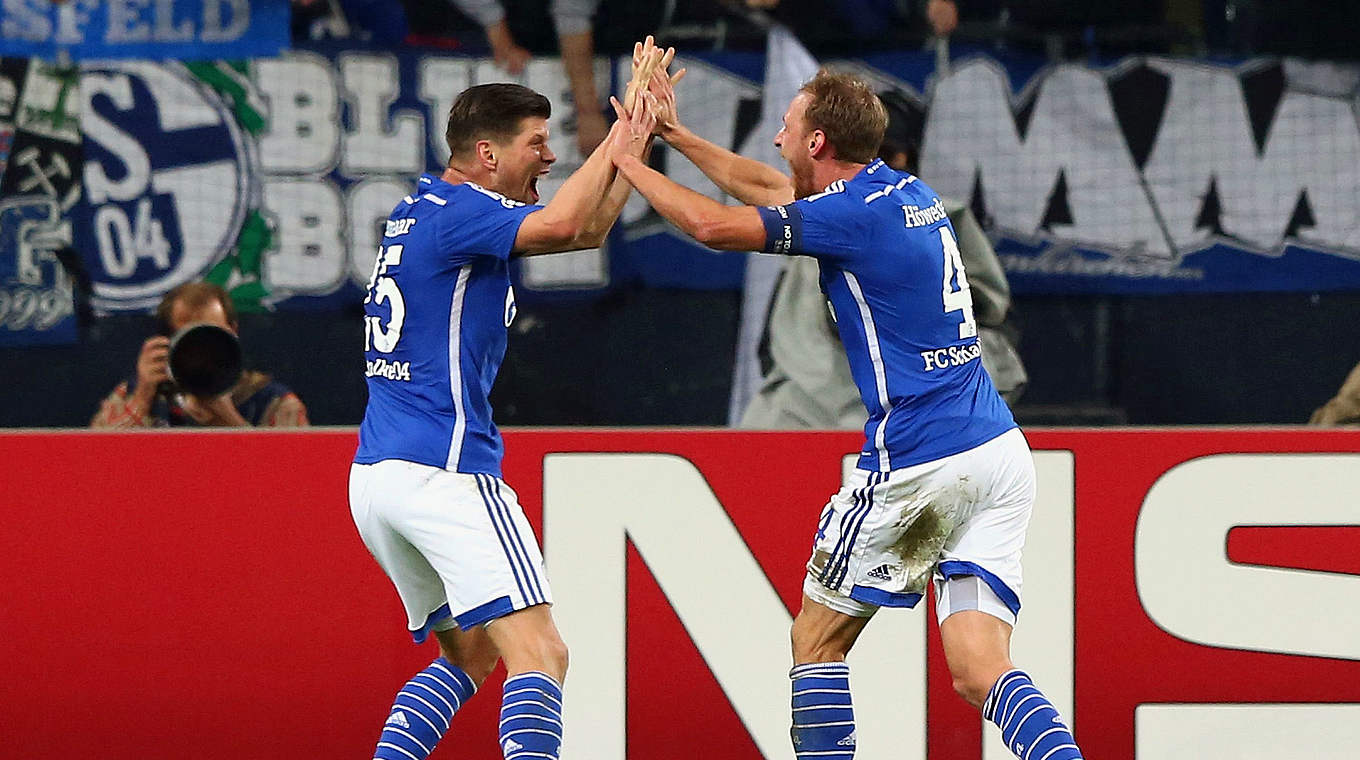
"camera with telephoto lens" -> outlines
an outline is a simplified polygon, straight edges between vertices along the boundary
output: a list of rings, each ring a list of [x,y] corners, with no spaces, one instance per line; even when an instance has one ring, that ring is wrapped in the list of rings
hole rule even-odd
[[[170,337],[168,358],[169,370],[174,390],[201,398],[211,398],[226,392],[236,384],[242,373],[242,354],[238,338],[231,331],[210,323],[199,323],[186,326]]]

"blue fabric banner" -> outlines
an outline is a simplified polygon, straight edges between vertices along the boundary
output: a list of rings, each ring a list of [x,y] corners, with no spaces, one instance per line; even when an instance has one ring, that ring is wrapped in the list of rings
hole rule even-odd
[[[69,0],[58,4],[48,0],[3,0],[0,28],[0,55],[55,59],[64,51],[71,59],[126,58],[196,60],[276,55],[288,47],[291,5],[287,0]]]
[[[921,177],[942,195],[969,203],[993,238],[1016,293],[1149,294],[1360,289],[1360,129],[1353,112],[1354,70],[1278,59],[1227,64],[1193,60],[1133,58],[1098,65],[979,55],[956,56],[947,70],[937,70],[934,55],[909,51],[841,62],[916,113]],[[56,197],[96,311],[146,310],[175,284],[203,277],[227,286],[243,309],[332,309],[357,303],[373,265],[381,222],[422,171],[438,171],[447,159],[443,124],[454,97],[469,85],[511,79],[489,61],[433,51],[310,46],[284,55],[229,62],[87,61],[76,74],[28,69],[28,62],[9,58],[0,69],[0,167],[9,141],[7,193]],[[715,254],[683,237],[634,196],[602,249],[517,261],[515,290],[522,304],[545,299],[591,299],[625,287],[740,289],[746,269],[742,254]],[[679,88],[680,119],[697,133],[740,154],[780,163],[768,147],[777,129],[766,116],[763,54],[682,54],[689,75]],[[560,159],[539,187],[546,199],[583,160],[576,146],[569,85],[558,59],[534,59],[519,80],[553,100],[549,142]],[[723,203],[729,199],[683,156],[659,145],[652,163],[677,181]],[[599,60],[597,82],[616,91],[629,74],[627,59]],[[22,105],[5,95],[23,90]]]

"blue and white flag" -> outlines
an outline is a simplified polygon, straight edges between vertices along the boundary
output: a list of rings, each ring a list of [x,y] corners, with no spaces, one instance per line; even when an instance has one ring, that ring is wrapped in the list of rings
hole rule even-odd
[[[62,259],[74,261],[70,212],[81,196],[83,167],[78,126],[78,72],[72,68],[57,68],[35,61],[0,59],[0,346],[72,343],[76,338],[72,283]]]

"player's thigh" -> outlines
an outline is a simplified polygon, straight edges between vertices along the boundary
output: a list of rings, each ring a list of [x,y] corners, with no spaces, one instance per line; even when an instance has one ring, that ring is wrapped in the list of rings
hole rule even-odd
[[[1013,626],[1020,607],[1023,582],[1021,567],[1022,550],[1034,503],[1035,479],[1032,456],[1020,431],[1013,430],[973,451],[973,473],[983,488],[978,506],[950,537],[942,553],[934,576],[938,617],[942,622],[955,612],[977,609]]]
[[[406,611],[410,631],[426,630],[432,618],[447,603],[442,579],[416,546],[412,545],[389,521],[389,516],[400,511],[405,501],[423,474],[412,472],[410,463],[390,460],[369,465],[352,464],[349,486],[351,513],[362,541],[395,587]]]
[[[946,542],[977,504],[979,489],[969,475],[966,458],[954,456],[886,473],[857,470],[822,512],[803,589],[810,598],[837,611],[861,618],[881,607],[912,607],[922,598]]]
[[[513,612],[552,602],[538,542],[513,490],[497,477],[483,474],[464,474],[438,470],[422,485],[409,501],[397,525],[402,535],[417,548],[442,579],[453,616],[461,628],[470,628]]]

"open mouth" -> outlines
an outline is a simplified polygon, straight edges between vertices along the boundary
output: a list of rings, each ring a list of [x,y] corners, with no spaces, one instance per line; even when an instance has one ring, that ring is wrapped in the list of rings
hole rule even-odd
[[[538,191],[538,178],[535,177],[530,180],[529,190],[530,200],[533,203],[537,203],[540,199],[540,195]]]

